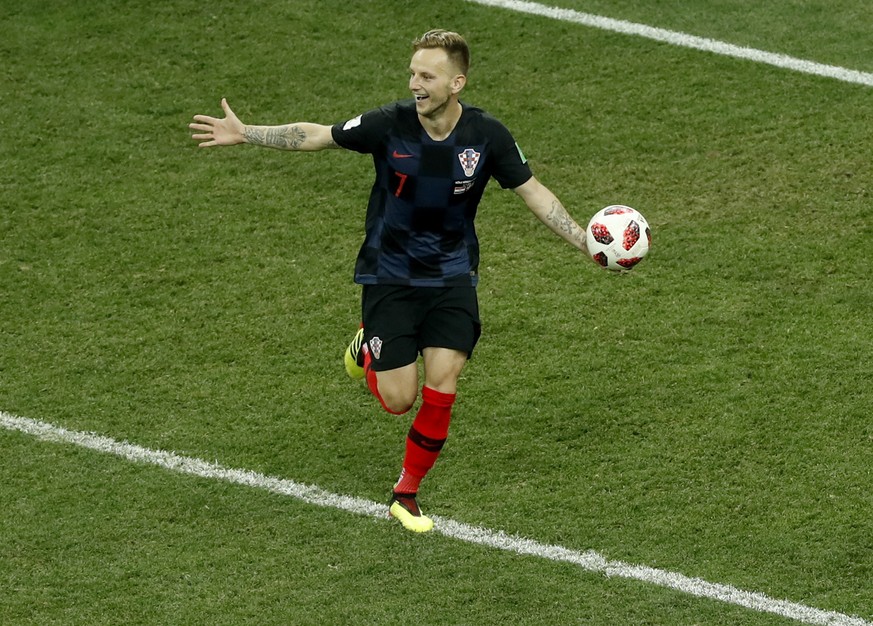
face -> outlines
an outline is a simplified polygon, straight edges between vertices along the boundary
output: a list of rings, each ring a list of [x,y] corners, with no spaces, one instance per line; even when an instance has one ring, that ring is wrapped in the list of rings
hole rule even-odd
[[[416,100],[416,109],[419,115],[430,118],[436,118],[445,112],[449,104],[453,102],[465,83],[465,77],[461,75],[444,50],[437,48],[425,48],[415,52],[410,63],[410,74],[409,87]]]

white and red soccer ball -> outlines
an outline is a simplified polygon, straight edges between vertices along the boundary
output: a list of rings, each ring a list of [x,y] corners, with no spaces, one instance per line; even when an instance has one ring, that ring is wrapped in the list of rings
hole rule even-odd
[[[648,252],[651,242],[651,231],[646,218],[638,211],[625,205],[611,205],[600,210],[591,219],[586,230],[586,235],[588,250],[595,262],[608,270],[621,271],[629,270],[642,260]]]

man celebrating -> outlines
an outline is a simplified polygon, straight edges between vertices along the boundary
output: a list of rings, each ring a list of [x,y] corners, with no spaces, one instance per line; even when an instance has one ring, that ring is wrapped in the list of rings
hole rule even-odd
[[[389,505],[389,513],[410,530],[423,533],[433,528],[433,521],[422,513],[417,501],[418,485],[433,466],[447,437],[459,376],[480,335],[477,293],[479,246],[473,222],[487,182],[492,176],[504,188],[511,188],[546,226],[587,255],[584,230],[572,219],[554,194],[534,178],[523,154],[505,126],[485,112],[458,100],[466,83],[470,57],[466,41],[456,33],[434,29],[413,42],[409,86],[413,99],[389,104],[333,126],[297,122],[280,126],[245,126],[223,99],[224,119],[197,114],[191,126],[202,148],[245,143],[297,151],[343,148],[373,155],[375,178],[366,214],[365,237],[356,262],[355,281],[362,285],[362,325],[345,354],[345,367],[352,378],[365,378],[369,389],[388,413],[403,414],[410,410],[418,399],[419,380],[417,359],[423,357],[424,375],[420,405],[407,435],[404,462]]]

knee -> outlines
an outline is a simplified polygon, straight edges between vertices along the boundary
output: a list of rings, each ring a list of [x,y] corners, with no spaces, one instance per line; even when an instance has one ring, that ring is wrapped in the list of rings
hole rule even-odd
[[[380,387],[380,392],[383,408],[393,414],[399,415],[404,414],[410,410],[414,404],[417,398],[417,388],[411,392],[408,390],[382,390]]]

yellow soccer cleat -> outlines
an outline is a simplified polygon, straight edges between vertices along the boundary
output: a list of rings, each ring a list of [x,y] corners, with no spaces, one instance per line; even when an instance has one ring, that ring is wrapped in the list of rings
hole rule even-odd
[[[423,533],[432,530],[433,526],[433,520],[422,513],[418,505],[415,494],[399,494],[395,493],[392,498],[389,504],[389,516],[395,518],[408,530],[414,532]]]
[[[355,380],[359,380],[363,378],[365,374],[364,368],[357,362],[361,351],[364,335],[364,329],[360,328],[346,350],[344,356],[344,363],[346,371],[349,377]]]

